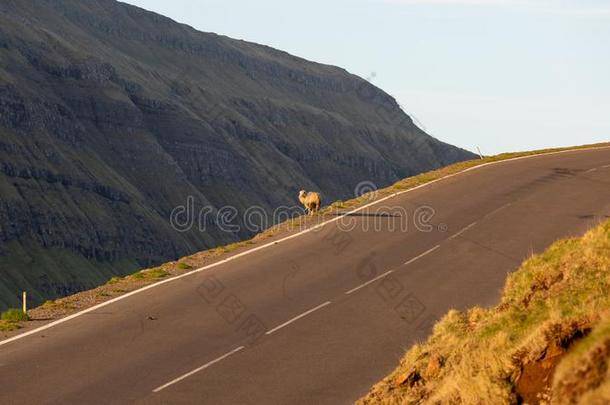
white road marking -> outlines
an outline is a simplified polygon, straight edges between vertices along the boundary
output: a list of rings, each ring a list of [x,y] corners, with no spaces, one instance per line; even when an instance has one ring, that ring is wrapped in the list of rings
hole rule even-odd
[[[319,229],[326,225],[339,220],[344,216],[366,209],[394,197],[420,189],[441,181],[475,170],[494,165],[497,165],[520,160],[538,158],[545,156],[575,152],[606,149],[610,148],[609,146],[558,151],[540,154],[523,156],[509,159],[490,162],[468,168],[463,170],[420,185],[409,189],[397,192],[343,214],[304,230],[272,242],[256,247],[203,267],[149,285],[93,306],[65,317],[7,339],[0,341],[0,346],[40,332],[111,304],[148,290],[209,269],[269,247],[274,246],[278,243],[298,237],[302,235]]]
[[[584,173],[588,173],[592,172],[597,171],[598,168],[594,168],[590,169],[584,172]]]
[[[244,346],[240,346],[235,349],[193,370],[169,382],[154,389],[153,392],[156,393],[176,383],[189,377],[198,372],[203,370],[216,363],[224,359],[245,348]]]
[[[394,271],[390,270],[378,276],[354,288],[344,293],[348,295],[382,278],[388,275]]]
[[[290,324],[316,311],[332,303],[330,302],[332,301],[328,301],[299,315],[270,330],[266,332],[266,335],[269,335]]]
[[[509,202],[502,206],[485,215],[483,218],[484,219],[488,218],[494,215],[500,211],[512,205],[513,204]]]
[[[610,165],[603,165],[605,166],[601,166],[601,168],[610,168]]]
[[[423,257],[431,253],[440,247],[440,245],[436,245],[436,246],[417,256],[404,263],[404,265],[406,265],[410,264]]]
[[[469,229],[476,225],[477,222],[476,221],[463,228],[458,232],[452,235],[449,239],[453,239],[459,236],[465,232]]]

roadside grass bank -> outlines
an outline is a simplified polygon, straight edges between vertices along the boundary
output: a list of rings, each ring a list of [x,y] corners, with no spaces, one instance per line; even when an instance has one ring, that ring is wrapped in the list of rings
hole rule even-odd
[[[544,252],[527,259],[517,271],[508,276],[500,302],[496,307],[487,309],[475,307],[465,311],[450,310],[435,326],[428,340],[409,349],[393,372],[372,388],[357,404],[479,404],[483,403],[530,404],[546,403],[561,404],[610,404],[610,220],[586,233],[583,237],[558,240]]]
[[[319,214],[311,217],[304,215],[277,224],[258,234],[251,239],[198,252],[180,259],[151,268],[144,269],[124,277],[113,277],[104,285],[55,300],[50,300],[39,306],[28,311],[31,320],[55,320],[167,278],[183,274],[257,245],[266,243],[333,218],[347,211],[352,210],[384,197],[408,190],[442,178],[484,164],[521,157],[571,150],[600,147],[609,147],[610,143],[564,148],[558,148],[524,152],[506,153],[453,164],[439,169],[403,179],[387,187],[367,193],[347,201],[336,201],[322,209]],[[22,326],[20,321],[10,325],[11,331]],[[9,326],[3,327],[0,321],[0,332],[9,332]]]
[[[10,308],[0,314],[0,331],[6,332],[16,330],[21,328],[21,322],[28,321],[30,317],[23,310],[14,308]]]

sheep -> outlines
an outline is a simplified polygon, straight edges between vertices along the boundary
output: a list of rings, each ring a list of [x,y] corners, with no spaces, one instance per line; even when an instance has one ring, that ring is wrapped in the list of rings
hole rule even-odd
[[[301,190],[298,197],[300,202],[304,205],[306,210],[308,211],[309,215],[313,215],[313,213],[319,211],[321,204],[321,198],[319,193],[315,192],[306,192],[305,190]]]

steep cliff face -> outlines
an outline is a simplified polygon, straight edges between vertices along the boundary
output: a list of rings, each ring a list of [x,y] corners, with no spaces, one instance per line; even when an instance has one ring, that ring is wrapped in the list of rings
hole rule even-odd
[[[328,201],[352,196],[355,185],[366,180],[381,186],[413,174],[472,157],[471,153],[438,141],[419,130],[391,97],[363,80],[339,68],[310,62],[268,47],[201,32],[151,12],[110,0],[8,0],[0,2],[0,308],[17,304],[17,292],[28,289],[36,302],[97,285],[116,275],[247,236],[249,231],[225,232],[209,219],[203,232],[199,228],[175,230],[169,223],[170,212],[193,198],[195,209],[233,205],[240,213],[253,204],[267,211],[282,205],[294,205],[299,188],[321,190]]]

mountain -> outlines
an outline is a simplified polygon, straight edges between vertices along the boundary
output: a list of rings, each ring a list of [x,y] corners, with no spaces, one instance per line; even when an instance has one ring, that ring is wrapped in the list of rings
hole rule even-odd
[[[358,183],[369,180],[380,187],[407,176],[473,157],[471,153],[436,140],[417,128],[392,97],[360,78],[340,68],[311,62],[268,47],[199,31],[152,12],[110,0],[3,0],[0,4],[0,308],[17,305],[19,291],[28,290],[35,303],[98,285],[111,277],[251,235],[253,229],[227,233],[215,220],[204,218],[205,229],[175,229],[169,220],[174,208],[194,203],[192,209],[234,207],[238,213],[233,221],[239,224],[245,209],[254,205],[269,213],[276,207],[298,205],[296,196],[299,189],[320,190],[327,202],[352,196]]]

